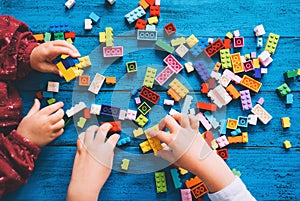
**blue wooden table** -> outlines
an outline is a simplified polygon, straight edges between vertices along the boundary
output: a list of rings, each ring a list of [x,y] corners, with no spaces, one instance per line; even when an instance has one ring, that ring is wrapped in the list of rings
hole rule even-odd
[[[223,38],[228,31],[240,30],[241,35],[245,37],[245,46],[240,50],[243,55],[256,50],[256,42],[253,32],[255,26],[262,23],[268,33],[263,38],[265,43],[269,32],[281,35],[279,44],[273,57],[274,61],[268,68],[268,73],[259,80],[264,84],[258,94],[251,93],[254,104],[261,96],[265,99],[264,108],[274,117],[269,124],[264,125],[260,122],[255,126],[249,126],[246,130],[249,134],[249,142],[244,145],[232,145],[228,146],[229,154],[228,165],[241,171],[241,177],[257,200],[300,200],[300,149],[299,124],[300,103],[299,82],[295,80],[289,84],[294,96],[294,103],[287,108],[284,101],[276,94],[275,89],[285,82],[282,74],[288,70],[299,68],[300,52],[300,0],[280,1],[265,0],[257,1],[231,1],[226,0],[202,1],[164,0],[161,4],[161,16],[157,27],[159,38],[167,42],[173,37],[194,35],[200,38]],[[124,20],[124,15],[136,7],[139,1],[131,1],[119,0],[112,6],[104,1],[78,1],[70,11],[64,8],[65,0],[43,1],[33,1],[1,0],[0,13],[12,15],[28,24],[34,33],[45,33],[51,24],[68,23],[76,33],[75,45],[83,55],[90,55],[93,66],[87,69],[85,73],[92,75],[98,72],[107,76],[117,76],[117,85],[113,87],[104,85],[96,98],[84,88],[78,86],[78,80],[68,83],[54,75],[33,72],[25,79],[17,83],[24,102],[24,115],[28,112],[36,92],[46,90],[47,81],[60,81],[60,92],[55,95],[56,99],[65,102],[64,110],[68,109],[80,100],[85,101],[88,105],[92,103],[105,104],[117,106],[123,109],[136,109],[133,99],[130,95],[130,91],[142,85],[146,67],[154,67],[161,71],[163,67],[163,59],[168,53],[155,49],[154,43],[137,43],[134,25],[130,25]],[[1,200],[64,200],[70,178],[75,150],[77,136],[82,130],[75,126],[79,116],[74,116],[74,123],[69,124],[62,136],[44,148],[41,153],[27,185],[26,185]],[[168,168],[162,170],[166,172],[168,193],[157,194],[155,189],[154,174],[143,170],[152,170],[153,163],[133,158],[129,169],[136,174],[118,171],[123,154],[116,153],[114,170],[102,191],[99,200],[181,200],[179,190],[175,189]],[[123,45],[125,53],[123,58],[115,60],[103,59],[98,39],[98,32],[104,31],[105,27],[113,27],[115,37],[115,45]],[[200,93],[201,80],[196,73],[187,74],[184,70],[178,77],[189,89],[194,99],[191,106],[195,107],[196,101],[209,101],[206,97]],[[164,98],[168,98],[166,91],[168,84],[163,87],[155,86],[154,90],[161,95],[161,99],[149,116],[151,122],[147,125],[153,125],[170,109],[162,107]],[[241,115],[246,115],[250,112],[242,111],[240,100],[234,100],[223,111],[224,118],[236,118]],[[91,31],[84,31],[84,20],[92,11],[102,17]],[[136,140],[132,138],[131,144],[122,148],[123,152],[141,155],[138,144],[144,140]],[[138,61],[139,71],[131,77],[126,75],[125,64],[129,61]],[[177,28],[176,36],[168,37],[163,33],[163,26],[172,21]],[[127,120],[123,125],[121,136],[131,135],[133,129],[138,127]],[[291,117],[291,127],[286,130],[281,127],[280,117]],[[291,141],[293,147],[286,151],[282,145],[285,140]],[[196,59],[188,56],[179,60],[182,64]],[[219,60],[217,56],[207,63],[212,64]],[[182,176],[182,182],[191,177],[191,174]],[[94,121],[105,121],[102,116]],[[173,108],[179,109],[181,102]],[[257,50],[258,54],[263,50]],[[205,200],[209,199],[204,195]]]

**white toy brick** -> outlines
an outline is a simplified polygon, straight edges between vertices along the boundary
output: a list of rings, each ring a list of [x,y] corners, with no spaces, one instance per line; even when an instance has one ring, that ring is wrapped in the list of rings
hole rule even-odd
[[[73,7],[76,2],[75,0],[68,0],[65,4],[65,6],[69,9],[71,9]]]
[[[87,30],[92,30],[92,20],[90,19],[85,19],[84,23],[85,25],[84,29]]]
[[[200,122],[204,127],[207,131],[211,129],[212,127],[210,123],[209,122],[201,112],[199,112],[196,116]]]
[[[156,25],[152,25],[148,24],[147,23],[146,28],[145,30],[150,31],[156,31]]]
[[[252,125],[256,125],[257,123],[257,117],[258,119],[257,115],[253,114],[249,114],[248,117],[248,124]]]
[[[164,99],[164,105],[166,105],[173,106],[174,104],[174,100]]]
[[[214,39],[212,38],[208,38],[208,43],[210,44],[214,42]]]
[[[225,135],[222,136],[217,138],[216,140],[220,148],[222,148],[228,145],[229,143]]]
[[[189,110],[189,114],[194,115],[196,114],[195,109],[196,108],[192,108],[190,109]]]
[[[222,76],[221,73],[215,72],[216,71],[211,71],[211,75],[210,73],[211,78],[214,78],[215,80],[219,80],[221,77]],[[228,76],[227,75],[227,77],[228,77]]]
[[[135,120],[137,115],[137,111],[132,110],[128,109],[127,111],[126,118],[128,120]]]
[[[272,63],[273,61],[274,60],[270,57],[265,60],[260,62],[264,67],[266,67]]]
[[[267,74],[268,72],[268,68],[261,68],[261,74]]]
[[[47,91],[50,92],[59,92],[59,82],[53,82],[49,81],[48,84]]]
[[[272,117],[261,105],[257,104],[252,108],[251,112],[258,116],[258,118],[263,124],[267,124],[272,118]]]
[[[228,76],[231,80],[237,83],[240,83],[242,79],[241,77],[235,74],[231,71],[227,69],[225,69],[223,73],[223,75],[224,75]]]
[[[215,104],[220,108],[223,106],[228,104],[232,99],[231,97],[222,86],[223,85],[218,85],[218,86],[214,88],[215,89],[209,91],[207,95],[213,102]]]
[[[184,64],[185,70],[186,68],[187,73],[189,73],[195,70],[194,69],[192,62],[188,62]]]
[[[235,30],[233,33],[234,37],[239,37],[240,35],[240,34],[239,30]]]
[[[126,118],[127,112],[124,110],[120,110],[119,117],[117,117],[121,120],[125,120]]]
[[[193,99],[194,98],[190,95],[186,95],[183,105],[181,111],[182,114],[188,114],[188,112],[190,108],[191,103]]]
[[[219,80],[218,83],[222,85],[222,86],[226,88],[229,84],[231,80],[228,76],[223,74]],[[214,72],[213,70],[212,72]]]
[[[179,112],[172,108],[171,109],[169,112],[169,116],[170,114],[171,116],[175,114],[178,114]]]
[[[258,36],[256,37],[264,35],[266,33],[264,28],[262,24],[259,25],[254,28],[255,35]]]
[[[80,112],[81,111],[86,108],[86,104],[83,102],[79,102],[79,103],[72,107],[66,111],[66,115],[69,117],[71,117],[76,114]]]
[[[88,91],[93,92],[91,93],[98,94],[100,90],[100,89],[102,86],[104,82],[105,78],[104,76],[98,73],[97,72],[91,84],[88,89]]]
[[[161,1],[162,0],[155,0],[155,5],[160,5]]]
[[[90,114],[100,115],[101,107],[102,106],[97,104],[93,104],[91,105]]]
[[[177,47],[175,51],[177,55],[181,57],[182,59],[184,57],[189,50],[185,45],[181,44],[181,45]]]
[[[109,2],[112,6],[114,4],[116,0],[107,0],[107,2]]]
[[[262,62],[266,60],[270,57],[271,54],[267,51],[263,51],[258,57],[260,61],[261,62]]]

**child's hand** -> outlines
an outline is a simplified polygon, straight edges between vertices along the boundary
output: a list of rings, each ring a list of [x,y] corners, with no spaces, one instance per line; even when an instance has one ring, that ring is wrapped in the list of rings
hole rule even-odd
[[[42,147],[46,145],[58,137],[63,133],[64,122],[63,117],[65,112],[60,108],[64,107],[62,102],[58,102],[52,105],[50,105],[40,110],[40,104],[39,100],[35,99],[34,104],[26,116],[22,120],[17,128],[17,132],[21,135],[40,147]]]
[[[92,126],[88,128],[85,132],[79,135],[77,142],[77,150],[74,162],[71,181],[69,186],[67,200],[97,200],[100,191],[102,187],[108,178],[111,172],[113,161],[114,153],[114,149],[120,136],[116,134],[109,137],[105,143],[106,136],[108,132],[111,128],[110,124],[107,123],[100,126]]]
[[[56,59],[59,55],[64,54],[72,56],[70,57],[78,58],[80,55],[77,49],[71,44],[65,41],[61,40],[56,40],[58,41],[52,41],[44,43],[34,48],[30,56],[30,62],[32,69],[42,72],[50,72],[58,74],[60,74],[58,69],[55,64],[52,63],[54,59]]]

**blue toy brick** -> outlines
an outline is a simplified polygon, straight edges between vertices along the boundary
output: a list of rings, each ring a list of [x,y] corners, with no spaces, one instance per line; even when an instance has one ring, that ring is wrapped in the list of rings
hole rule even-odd
[[[120,108],[110,106],[106,105],[103,105],[101,106],[100,115],[103,115],[110,116],[118,118],[119,117],[120,109]]]
[[[61,55],[57,57],[53,62],[55,64],[59,63],[61,60],[62,62]]]
[[[99,21],[100,17],[96,14],[93,12],[89,15],[90,20],[91,18],[93,22],[97,23]]]
[[[62,32],[70,32],[70,29],[68,24],[57,24],[53,25],[50,25],[50,31],[51,33]]]
[[[261,78],[261,68],[255,68],[254,78]]]
[[[238,126],[241,127],[248,127],[248,117],[243,116],[239,116],[238,119]]]
[[[210,74],[204,63],[201,61],[199,61],[195,63],[194,66],[194,67],[201,79],[205,82],[210,78]]]
[[[220,134],[224,134],[225,135],[226,134],[227,120],[223,119],[221,120],[220,121],[220,129],[219,130]]]
[[[43,98],[50,98],[48,99],[53,98],[53,92],[43,91],[42,94]]]
[[[192,47],[189,51],[194,57],[196,57],[202,52],[204,48],[201,47],[201,44],[198,43]]]
[[[286,104],[293,104],[293,94],[289,93],[291,94],[287,94],[286,97]]]
[[[173,169],[170,170],[170,171],[173,181],[175,188],[178,189],[182,187],[182,184],[180,180],[178,170],[173,168]]]
[[[240,128],[237,129],[231,132],[232,137],[233,136],[236,136],[242,133]]]
[[[152,41],[156,41],[157,39],[157,31],[142,30],[138,30],[137,33],[137,40]]]
[[[73,58],[69,56],[70,57],[65,58],[67,59],[62,60],[62,62],[66,68],[68,68],[74,66],[79,63],[79,59],[75,58]]]
[[[128,137],[120,139],[117,143],[117,146],[121,146],[131,142],[131,141],[130,137]]]
[[[135,21],[146,14],[146,13],[142,7],[140,6],[138,7],[127,14],[126,13],[125,17],[130,25],[132,23]]]
[[[131,93],[132,96],[136,95],[138,92],[139,88],[136,88],[132,90]]]
[[[67,59],[63,59],[65,60],[62,60],[62,63],[65,67],[67,69],[75,65],[70,65],[70,64]]]

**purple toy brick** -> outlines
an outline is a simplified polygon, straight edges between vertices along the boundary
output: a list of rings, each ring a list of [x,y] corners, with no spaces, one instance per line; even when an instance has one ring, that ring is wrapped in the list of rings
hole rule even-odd
[[[243,63],[243,64],[245,72],[246,72],[250,71],[254,69],[253,62],[250,60],[247,61]]]
[[[183,68],[183,67],[179,62],[173,55],[169,54],[163,61],[169,66],[173,69],[176,74],[180,72]]]
[[[234,48],[239,48],[244,46],[244,37],[234,37],[233,40]]]
[[[257,102],[258,104],[263,105],[264,101],[264,98],[262,97],[260,97]]]
[[[244,90],[240,91],[242,108],[244,110],[248,110],[252,109],[252,102],[250,94],[250,91],[248,90]]]
[[[197,62],[194,65],[194,67],[197,72],[203,81],[205,82],[210,78],[210,74],[204,63],[201,61]]]
[[[251,58],[254,59],[256,58],[256,52],[251,52]]]
[[[119,117],[120,109],[120,108],[110,106],[104,105],[101,106],[100,115],[103,115],[110,116],[118,118]]]
[[[261,78],[261,74],[263,74],[261,72],[261,68],[255,68],[254,78]]]
[[[135,100],[135,102],[138,106],[141,102],[141,101],[140,97],[136,97]]]

